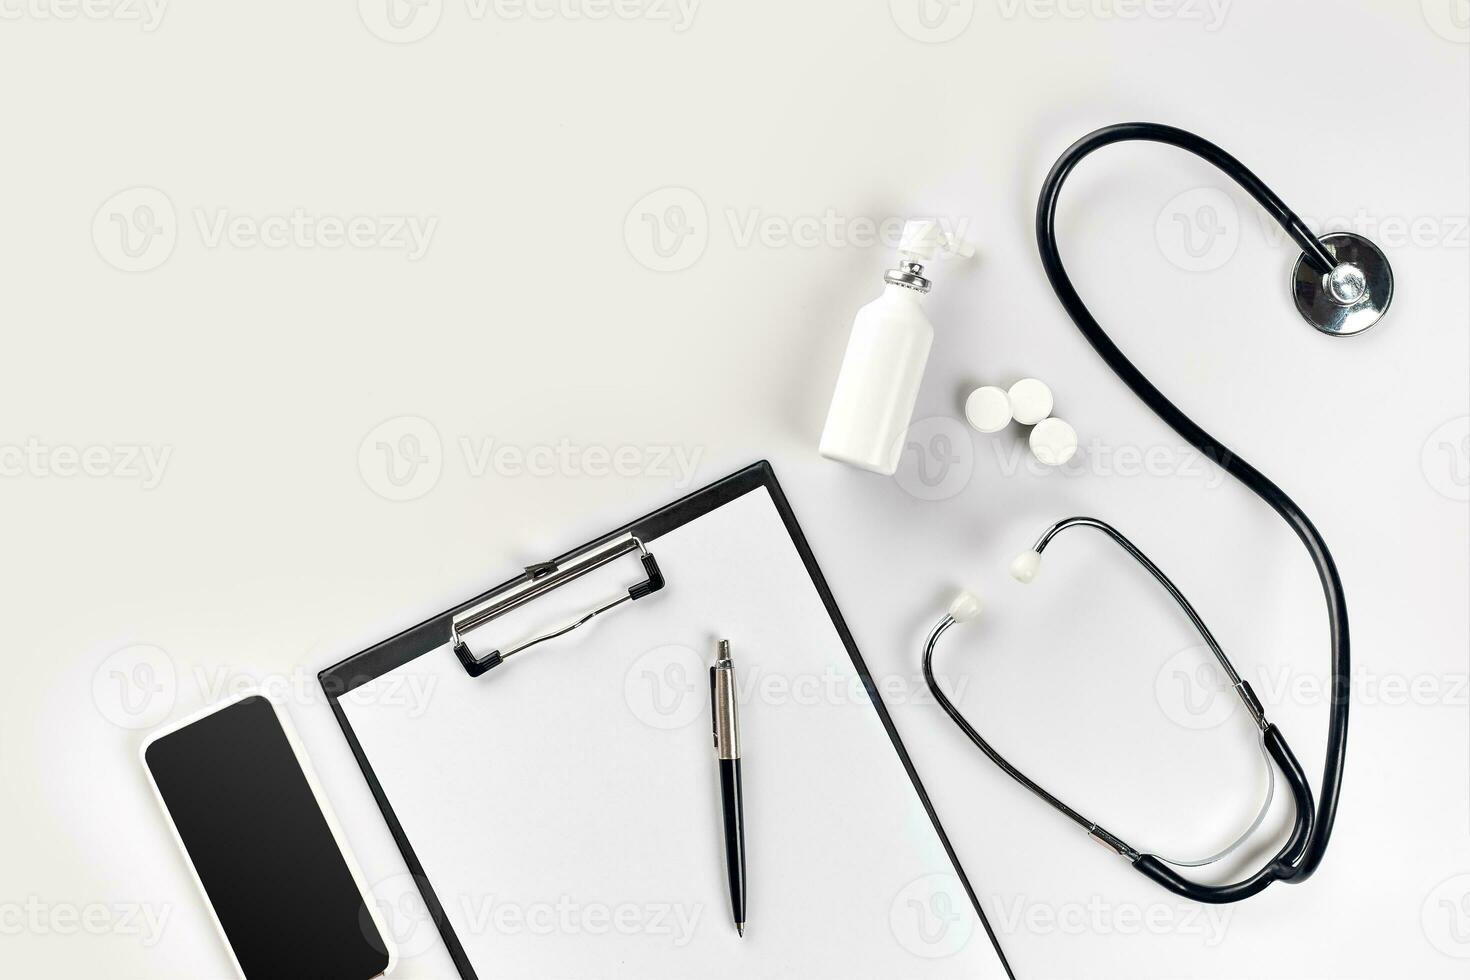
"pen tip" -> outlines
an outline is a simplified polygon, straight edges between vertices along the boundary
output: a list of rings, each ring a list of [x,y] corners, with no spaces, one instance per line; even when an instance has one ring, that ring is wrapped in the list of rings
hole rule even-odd
[[[744,931],[745,925],[743,922],[736,922],[737,932],[738,935],[743,938]]]

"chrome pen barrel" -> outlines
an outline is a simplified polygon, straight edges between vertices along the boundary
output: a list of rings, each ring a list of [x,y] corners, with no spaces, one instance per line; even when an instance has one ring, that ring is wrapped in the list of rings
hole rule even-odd
[[[728,641],[720,641],[718,661],[710,668],[714,744],[718,760],[732,760],[740,758],[739,726],[733,663],[730,656],[730,646]]]

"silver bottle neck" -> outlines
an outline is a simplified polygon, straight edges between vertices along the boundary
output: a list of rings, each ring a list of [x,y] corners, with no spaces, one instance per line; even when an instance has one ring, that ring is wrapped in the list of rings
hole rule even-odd
[[[924,269],[923,265],[917,262],[902,262],[898,268],[888,270],[884,276],[884,281],[891,285],[895,285],[914,290],[922,294],[928,294],[932,287],[932,282],[923,276]]]

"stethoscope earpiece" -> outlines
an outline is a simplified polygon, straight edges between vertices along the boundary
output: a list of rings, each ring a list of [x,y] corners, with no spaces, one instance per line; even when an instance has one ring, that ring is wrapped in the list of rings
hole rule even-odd
[[[948,617],[956,623],[967,623],[979,618],[983,610],[983,605],[977,596],[970,592],[965,591],[958,594],[949,605],[947,612]]]
[[[1029,584],[1034,581],[1039,571],[1041,562],[1041,554],[1034,550],[1028,550],[1015,556],[1009,566],[1009,572],[1014,579],[1023,584]]]

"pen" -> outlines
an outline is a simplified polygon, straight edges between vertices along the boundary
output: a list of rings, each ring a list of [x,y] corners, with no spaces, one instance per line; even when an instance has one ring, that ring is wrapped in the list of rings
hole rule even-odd
[[[720,773],[724,838],[728,880],[733,918],[738,934],[743,937],[746,916],[745,911],[746,872],[743,823],[743,796],[736,692],[729,640],[721,640],[717,661],[710,669],[710,678],[714,741]]]

